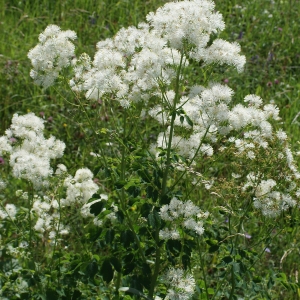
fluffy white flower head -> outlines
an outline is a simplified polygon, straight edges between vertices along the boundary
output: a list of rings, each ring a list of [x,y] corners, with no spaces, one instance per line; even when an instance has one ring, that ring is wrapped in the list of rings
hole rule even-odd
[[[66,193],[67,195],[66,199],[62,199],[62,204],[68,206],[77,202],[84,204],[97,192],[98,188],[97,184],[93,180],[93,175],[91,171],[87,168],[83,168],[76,171],[74,178],[71,176],[65,179],[64,184],[67,189]]]
[[[34,48],[29,51],[28,57],[31,61],[33,68],[30,74],[34,80],[36,84],[41,85],[46,88],[52,85],[62,69],[70,65],[71,58],[75,55],[75,48],[73,44],[70,40],[75,40],[77,37],[75,32],[70,30],[65,31],[61,31],[60,27],[53,25],[48,25],[44,32],[39,35],[39,44]]]

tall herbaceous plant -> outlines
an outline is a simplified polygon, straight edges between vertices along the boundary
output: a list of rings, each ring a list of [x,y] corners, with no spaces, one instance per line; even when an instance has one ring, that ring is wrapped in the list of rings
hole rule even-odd
[[[97,43],[97,50],[93,59],[86,54],[75,55],[76,32],[70,30],[64,31],[56,25],[50,25],[39,36],[39,43],[27,54],[33,65],[30,74],[36,84],[48,88],[55,85],[59,90],[67,82],[75,100],[66,99],[82,112],[82,118],[86,118],[95,141],[91,159],[94,169],[80,168],[73,174],[69,174],[66,165],[53,163],[62,156],[66,145],[53,136],[44,137],[44,121],[33,114],[14,115],[11,126],[0,139],[0,155],[9,162],[9,168],[1,176],[0,185],[2,196],[0,212],[1,228],[1,299],[259,299],[279,288],[275,269],[255,269],[263,259],[270,243],[282,229],[281,220],[293,215],[297,207],[299,195],[298,180],[300,176],[287,141],[287,134],[278,126],[279,110],[273,103],[264,104],[260,96],[248,95],[232,102],[234,91],[226,85],[206,80],[209,71],[217,65],[227,65],[241,72],[246,61],[238,44],[215,38],[225,27],[221,14],[216,11],[214,2],[203,0],[169,2],[146,17],[146,23],[141,23],[136,27],[123,28],[113,37]],[[97,118],[89,119],[88,104],[101,101]],[[15,203],[6,203],[5,194],[15,189]],[[249,247],[250,229],[261,236]],[[109,115],[110,121],[104,124],[100,117],[105,113]],[[191,87],[188,82],[197,82]]]

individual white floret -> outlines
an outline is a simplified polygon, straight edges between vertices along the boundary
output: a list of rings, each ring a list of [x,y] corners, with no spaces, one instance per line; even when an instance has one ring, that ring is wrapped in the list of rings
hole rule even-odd
[[[94,59],[93,64],[98,70],[109,68],[115,68],[119,67],[124,68],[125,66],[125,60],[122,54],[118,51],[104,48],[100,48],[96,53]]]
[[[186,219],[183,223],[184,227],[191,230],[195,230],[196,226],[197,228],[197,222],[192,218],[188,218],[190,219]]]
[[[98,227],[101,227],[103,224],[103,220],[101,220],[96,217],[96,218],[93,219],[93,224]]]
[[[252,151],[248,151],[247,153],[247,157],[252,160],[256,158],[256,156],[254,152]]]

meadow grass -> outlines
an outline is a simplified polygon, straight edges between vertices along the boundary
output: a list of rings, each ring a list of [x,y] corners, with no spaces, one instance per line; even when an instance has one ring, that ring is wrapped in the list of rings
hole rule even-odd
[[[138,0],[116,1],[79,0],[55,1],[12,1],[0,0],[0,73],[0,106],[1,134],[9,127],[12,115],[16,113],[24,114],[30,111],[45,118],[47,131],[63,140],[68,145],[63,162],[68,166],[75,161],[77,166],[90,166],[89,155],[94,146],[93,135],[79,112],[65,100],[70,100],[73,94],[58,92],[54,87],[45,91],[34,85],[29,75],[31,67],[27,55],[28,51],[36,45],[38,36],[48,24],[58,24],[63,30],[70,29],[76,31],[78,36],[76,43],[78,53],[85,52],[92,56],[95,51],[95,46],[98,41],[114,35],[120,28],[135,25],[144,20],[147,13],[155,10],[167,1],[152,0],[146,1]],[[258,94],[266,103],[273,102],[280,108],[283,128],[290,138],[292,148],[297,151],[299,147],[300,135],[300,80],[300,50],[299,27],[300,1],[296,0],[215,0],[216,7],[223,15],[227,28],[220,34],[221,38],[240,43],[243,53],[248,60],[244,71],[241,75],[220,66],[209,74],[197,74],[198,84],[207,83],[207,78],[213,77],[217,81],[227,84],[235,90],[234,103],[240,103],[246,94]],[[289,279],[296,281],[299,268],[299,212],[291,219],[285,219],[286,228],[270,241],[264,242],[271,252],[265,253],[261,264],[255,266],[264,274],[265,270],[271,266],[287,275]],[[252,228],[246,228],[253,236],[243,242],[248,245],[255,244],[260,237],[263,224],[254,224]],[[300,299],[300,290],[284,292],[279,287],[273,299]],[[109,126],[111,120],[107,119],[104,111],[102,115],[95,114],[93,104],[88,109],[90,117],[100,121],[99,128]],[[156,126],[148,125],[140,135],[144,136],[155,135]],[[191,65],[189,69],[191,81],[195,79],[194,69]],[[265,225],[271,228],[271,222],[264,219]]]

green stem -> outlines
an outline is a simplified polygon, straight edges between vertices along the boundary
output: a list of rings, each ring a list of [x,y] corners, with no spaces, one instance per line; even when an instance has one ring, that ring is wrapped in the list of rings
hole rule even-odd
[[[123,210],[129,227],[133,233],[134,234],[134,238],[139,250],[139,252],[144,262],[146,262],[146,258],[143,251],[141,246],[140,241],[136,233],[131,219],[127,211],[125,203],[126,203],[126,197],[124,187],[122,187],[121,193],[118,193],[121,205]],[[124,110],[123,119],[123,138],[121,150],[122,154],[121,159],[121,181],[124,182],[126,178],[126,148],[125,144],[126,134],[126,123],[127,115],[126,110]]]
[[[171,119],[169,136],[167,146],[167,156],[166,161],[165,170],[163,174],[162,186],[161,199],[164,197],[167,192],[167,184],[169,172],[171,164],[171,154],[172,142],[174,131],[174,126],[176,115],[176,106],[179,101],[180,95],[179,96],[180,80],[180,76],[182,68],[184,55],[183,51],[182,51],[179,65],[177,69],[175,87],[175,95],[171,112]],[[153,298],[157,280],[159,274],[161,261],[161,248],[159,238],[159,233],[160,229],[158,226],[155,231],[156,252],[155,257],[156,257],[153,275],[152,275],[150,288],[149,292],[149,296],[151,299]]]
[[[33,204],[33,199],[34,195],[33,188],[32,184],[30,184],[29,193],[29,212],[28,216],[29,228],[29,250],[31,253],[32,249],[32,224],[31,211]]]
[[[206,296],[207,298],[209,294],[208,293],[208,288],[206,276],[206,270],[204,268],[204,259],[202,255],[200,247],[199,240],[197,240],[199,250],[200,262],[203,275],[204,282],[205,286]]]
[[[229,298],[229,300],[233,299],[235,288],[235,279],[233,265],[231,267],[231,290]]]
[[[159,274],[160,266],[160,262],[161,251],[159,243],[159,228],[157,228],[155,233],[156,249],[155,261],[154,272],[153,272],[151,284],[149,292],[149,296],[152,300],[153,297],[157,279]]]
[[[162,189],[162,196],[166,195],[166,190],[169,171],[170,167],[171,155],[171,150],[172,142],[174,131],[174,124],[176,116],[176,106],[179,101],[179,90],[180,84],[179,86],[180,77],[184,55],[182,51],[181,56],[180,63],[177,70],[176,80],[175,89],[175,94],[171,115],[170,131],[169,136],[167,147],[167,157],[164,175],[163,174]]]
[[[115,293],[116,299],[119,299],[119,290],[121,282],[121,272],[118,272],[117,274],[117,278],[115,288],[116,289]]]
[[[193,157],[190,162],[189,162],[187,166],[188,168],[185,169],[181,174],[174,184],[172,185],[171,190],[175,187],[187,172],[189,167],[190,167],[193,162],[198,154],[203,143],[203,141],[205,138],[208,132],[210,127],[209,126],[206,130],[206,131],[196,151]]]

